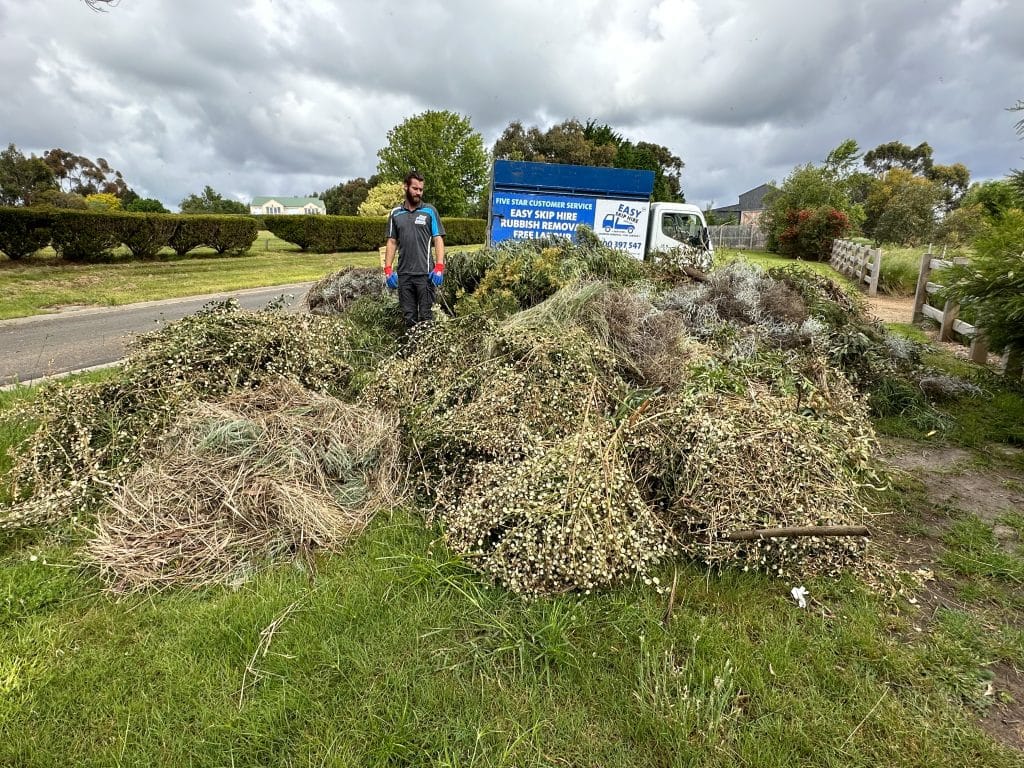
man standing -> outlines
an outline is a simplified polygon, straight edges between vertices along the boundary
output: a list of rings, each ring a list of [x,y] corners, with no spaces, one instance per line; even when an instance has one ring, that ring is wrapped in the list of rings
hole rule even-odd
[[[433,320],[433,307],[436,288],[442,285],[444,268],[444,228],[434,207],[422,202],[424,179],[418,171],[410,171],[404,179],[405,201],[390,212],[387,224],[385,262],[384,271],[388,288],[398,288],[399,301],[407,329],[420,322]],[[396,250],[398,254],[397,270],[393,269]],[[433,261],[430,257],[431,244],[434,248]]]

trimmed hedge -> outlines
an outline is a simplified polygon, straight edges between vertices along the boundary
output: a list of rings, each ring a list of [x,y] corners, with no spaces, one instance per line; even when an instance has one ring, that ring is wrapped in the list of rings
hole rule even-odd
[[[232,215],[190,215],[69,210],[49,208],[0,208],[0,250],[11,259],[21,259],[51,243],[60,258],[70,261],[100,260],[113,258],[112,250],[123,243],[135,259],[155,258],[163,247],[169,246],[182,255],[196,247],[207,244],[219,253],[236,254],[247,252],[256,238],[260,226],[253,217]]]
[[[184,255],[194,248],[209,244],[216,237],[218,225],[213,216],[188,214],[179,216],[176,230],[169,239],[168,244],[178,255]]]
[[[265,228],[281,239],[299,246],[302,250],[324,253],[374,250],[384,244],[384,235],[387,221],[385,217],[366,217],[311,215],[270,215],[262,217]],[[465,219],[453,218],[443,220],[446,231],[445,243],[449,246],[466,245],[485,242],[486,221],[479,219]]]
[[[161,249],[167,245],[178,227],[178,217],[171,214],[140,214],[124,213],[119,215],[121,237],[121,241],[130,251],[135,259],[151,259],[156,257]]]
[[[458,246],[484,243],[486,239],[486,220],[474,218],[453,218],[442,220],[446,230],[445,246]]]
[[[257,238],[258,232],[258,225],[255,219],[245,216],[220,215],[209,217],[216,220],[216,227],[214,235],[207,244],[214,248],[220,254],[238,255],[247,252]]]
[[[52,236],[52,244],[59,257],[69,261],[81,261],[111,258],[111,251],[121,243],[122,217],[131,214],[74,210],[55,210],[51,212],[52,218],[51,232]]]
[[[48,211],[22,208],[0,208],[0,250],[12,260],[17,260],[29,255],[49,245],[51,238],[51,217]]]

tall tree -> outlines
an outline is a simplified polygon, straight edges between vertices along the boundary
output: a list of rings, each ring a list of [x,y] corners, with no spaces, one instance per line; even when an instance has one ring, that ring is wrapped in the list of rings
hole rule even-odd
[[[916,245],[926,240],[932,233],[935,223],[935,209],[943,197],[942,186],[905,168],[894,168],[886,173],[881,182],[872,191],[865,207],[867,216],[864,226],[865,232],[878,242]]]
[[[11,206],[32,204],[33,198],[48,189],[56,189],[56,184],[53,172],[43,160],[33,155],[26,157],[13,143],[0,153],[0,205]]]
[[[864,165],[873,172],[880,177],[890,170],[897,168],[905,169],[916,175],[925,175],[931,168],[933,164],[932,154],[933,150],[927,142],[923,142],[912,148],[903,142],[893,141],[879,145],[866,153],[863,158]]]
[[[481,135],[473,130],[469,118],[450,111],[436,111],[430,110],[409,118],[390,130],[387,135],[388,144],[378,151],[378,173],[382,181],[399,181],[411,170],[416,168],[425,178],[425,201],[432,203],[441,215],[464,216],[487,179],[487,158]]]
[[[370,189],[379,182],[378,176],[374,175],[368,179],[361,177],[356,178],[329,188],[318,195],[324,201],[328,215],[343,215],[352,216],[356,215],[360,204],[365,200]]]
[[[933,164],[923,175],[928,179],[938,184],[941,189],[942,204],[945,210],[949,211],[957,207],[960,203],[969,186],[970,180],[970,172],[964,164],[960,163],[949,165]]]
[[[84,196],[100,193],[112,194],[120,198],[128,192],[129,188],[124,179],[121,172],[112,168],[106,159],[100,158],[94,161],[86,157],[59,148],[55,148],[44,152],[43,159],[53,172],[62,190]]]
[[[182,200],[179,206],[182,213],[231,214],[249,214],[249,207],[241,202],[225,199],[210,186],[206,185],[201,195],[191,194]]]
[[[634,143],[609,125],[590,120],[585,125],[575,119],[568,119],[542,132],[537,126],[525,129],[519,121],[511,122],[494,145],[493,154],[496,159],[500,159],[650,170],[656,175],[652,197],[656,201],[683,201],[680,176],[684,163],[665,146],[643,141]]]

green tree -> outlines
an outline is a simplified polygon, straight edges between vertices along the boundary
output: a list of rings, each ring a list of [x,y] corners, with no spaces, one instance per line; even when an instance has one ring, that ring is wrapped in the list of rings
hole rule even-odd
[[[404,198],[404,186],[402,182],[383,182],[369,190],[366,198],[359,206],[357,212],[359,216],[376,217],[388,215],[393,208],[400,204]]]
[[[864,225],[865,232],[877,242],[904,244],[917,244],[927,239],[932,233],[935,223],[935,211],[944,194],[941,186],[904,168],[895,168],[885,173],[882,182],[873,189],[865,206],[866,219]]]
[[[388,145],[378,151],[378,173],[382,181],[400,181],[412,169],[418,170],[425,178],[424,200],[433,204],[442,216],[464,216],[487,179],[487,159],[482,136],[473,130],[468,118],[450,111],[427,111],[407,119],[387,132]]]
[[[56,184],[53,173],[44,161],[34,155],[27,157],[12,143],[0,153],[0,205],[13,206],[32,204],[34,197],[48,189],[56,189]]]
[[[912,148],[903,142],[894,141],[881,144],[863,155],[863,163],[868,169],[880,177],[889,171],[895,169],[905,169],[916,175],[925,175],[933,166],[933,150],[927,142],[923,142]]]
[[[158,199],[137,197],[123,207],[127,212],[145,213],[169,213],[169,211]]]
[[[525,129],[519,121],[511,122],[494,145],[492,154],[497,159],[650,170],[656,175],[652,197],[656,201],[684,201],[680,178],[684,163],[666,147],[649,142],[633,142],[607,124],[600,124],[591,119],[585,125],[574,119],[567,119],[543,132],[537,127]]]
[[[1024,350],[1024,211],[1010,210],[974,242],[975,255],[967,265],[952,268],[945,279],[948,296],[976,312],[977,325],[983,328],[992,348],[999,350],[1010,348]]]
[[[939,185],[941,193],[941,200],[943,207],[946,211],[952,210],[959,205],[969,186],[970,180],[970,173],[967,167],[961,163],[956,163],[951,165],[943,165],[935,164],[923,175],[929,180]]]
[[[999,219],[1009,210],[1015,208],[1024,208],[1024,198],[1010,181],[1006,179],[972,183],[961,201],[961,207],[980,205],[986,218],[993,220]]]
[[[201,195],[191,194],[180,202],[179,206],[181,213],[214,214],[249,214],[249,208],[246,204],[236,201],[225,199],[210,186],[206,185]]]
[[[120,198],[127,194],[130,190],[121,172],[112,168],[106,159],[100,158],[94,161],[86,157],[58,148],[45,151],[43,159],[53,172],[55,178],[63,191],[86,196],[99,193],[112,194]]]
[[[84,197],[74,193],[68,193],[56,188],[48,188],[39,193],[32,195],[31,206],[50,207],[64,209],[78,209],[83,210],[88,208]]]
[[[778,251],[782,234],[790,226],[793,212],[826,209],[835,209],[851,220],[853,208],[844,186],[828,168],[810,163],[794,168],[777,191],[770,192],[765,199],[766,208],[760,223],[766,234],[768,250]]]
[[[329,188],[318,195],[324,201],[328,215],[343,215],[352,216],[357,215],[359,205],[365,200],[370,189],[379,182],[378,176],[374,175],[367,179],[359,177]]]

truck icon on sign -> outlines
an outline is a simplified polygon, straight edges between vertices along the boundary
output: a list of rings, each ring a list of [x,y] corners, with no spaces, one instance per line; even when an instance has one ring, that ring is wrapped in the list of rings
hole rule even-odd
[[[635,226],[630,222],[620,220],[617,214],[611,213],[603,218],[602,227],[606,233],[617,232],[625,232],[631,234],[635,233]]]

